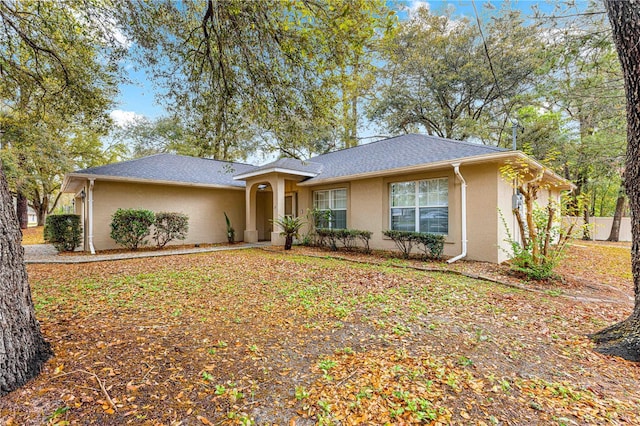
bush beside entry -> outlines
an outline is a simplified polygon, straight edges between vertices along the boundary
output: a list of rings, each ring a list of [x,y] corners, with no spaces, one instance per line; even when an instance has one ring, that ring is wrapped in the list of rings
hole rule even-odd
[[[155,220],[155,214],[151,211],[147,210],[125,209],[119,209],[112,215],[111,232],[110,236],[119,244],[129,249],[134,250],[147,243],[146,237],[150,236],[151,228]]]
[[[285,250],[290,250],[292,246],[293,239],[299,237],[299,232],[300,228],[305,224],[300,217],[285,216],[279,219],[271,221],[282,228],[280,235],[285,237]]]
[[[46,223],[44,229],[44,238],[47,243],[51,243],[59,252],[66,251],[72,251],[81,244],[81,231],[80,216],[75,214],[63,214],[61,215],[51,215],[47,217]]]

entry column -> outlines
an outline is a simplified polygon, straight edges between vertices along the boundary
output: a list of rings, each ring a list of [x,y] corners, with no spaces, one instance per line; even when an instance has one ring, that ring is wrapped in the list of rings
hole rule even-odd
[[[245,192],[246,224],[242,241],[251,243],[258,242],[258,231],[256,225],[256,202],[258,185],[247,182]]]
[[[273,192],[273,221],[278,220],[283,218],[285,214],[285,181],[284,177],[276,175],[275,179],[270,180]],[[273,231],[271,234],[271,245],[284,245],[284,237],[280,235],[281,227],[274,223],[273,227]]]

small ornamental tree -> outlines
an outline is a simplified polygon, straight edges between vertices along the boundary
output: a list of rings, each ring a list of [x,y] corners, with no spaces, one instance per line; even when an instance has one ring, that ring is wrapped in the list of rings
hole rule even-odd
[[[181,213],[169,212],[160,212],[155,214],[155,229],[153,234],[153,238],[158,248],[162,248],[168,243],[173,240],[184,240],[187,235],[189,227],[189,220],[187,215]]]
[[[512,269],[524,273],[528,278],[540,280],[551,278],[554,274],[553,270],[559,262],[573,232],[573,224],[567,229],[562,228],[557,217],[558,207],[551,199],[545,208],[537,207],[538,192],[543,189],[550,187],[542,181],[545,171],[544,169],[534,170],[525,162],[520,163],[511,163],[501,167],[501,172],[504,179],[510,182],[515,182],[514,185],[521,197],[523,210],[518,206],[514,206],[513,210],[520,232],[521,242],[516,241],[511,235],[507,228],[508,238],[512,251]],[[503,217],[503,222],[506,228],[506,222]]]
[[[155,216],[152,211],[140,209],[141,210],[131,209],[119,209],[112,215],[111,230],[110,236],[118,244],[132,250],[137,250],[138,247],[147,243],[146,237],[150,236],[151,228],[155,220]]]
[[[80,216],[75,214],[62,214],[60,215],[51,215],[47,217],[44,229],[44,238],[47,243],[51,243],[59,252],[64,251],[72,251],[81,244],[81,231]]]
[[[281,230],[280,235],[285,237],[285,244],[284,249],[289,251],[292,247],[293,239],[299,237],[299,231],[304,224],[303,220],[299,217],[284,216],[271,222],[281,227],[282,231]]]

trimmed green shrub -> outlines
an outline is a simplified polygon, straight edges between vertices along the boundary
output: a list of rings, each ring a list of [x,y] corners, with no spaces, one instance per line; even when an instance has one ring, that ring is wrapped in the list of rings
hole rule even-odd
[[[383,235],[393,240],[397,247],[401,252],[405,259],[409,258],[413,246],[414,240],[414,232],[407,231],[389,230],[383,231]]]
[[[132,250],[136,250],[140,246],[147,244],[145,238],[149,236],[151,231],[151,227],[154,223],[155,219],[155,215],[152,211],[141,209],[119,209],[112,215],[111,230],[110,236],[116,243]]]
[[[339,242],[344,248],[349,249],[355,248],[358,241],[362,241],[364,251],[368,253],[370,252],[369,241],[372,235],[371,231],[352,229],[341,229],[317,228],[315,231],[316,240],[318,246],[329,246],[333,251],[337,250],[337,243]]]
[[[80,216],[75,214],[61,214],[59,215],[51,215],[47,217],[44,229],[44,238],[47,243],[51,243],[59,252],[66,251],[72,251],[81,244],[81,229]]]
[[[355,235],[356,238],[360,240],[363,244],[363,248],[365,252],[366,253],[370,253],[371,251],[369,244],[369,242],[373,233],[371,231],[361,230],[352,230],[352,231]]]
[[[444,247],[444,236],[436,234],[393,230],[382,231],[384,235],[392,239],[398,248],[402,253],[405,259],[410,257],[411,251],[415,244],[424,254],[424,258],[433,258],[437,259],[441,257]]]
[[[157,247],[161,248],[174,239],[181,240],[185,240],[189,227],[189,220],[187,215],[181,213],[171,212],[160,212],[155,214],[155,229],[153,234],[153,238],[156,242]]]
[[[415,233],[413,237],[415,243],[417,243],[420,250],[424,252],[424,257],[427,258],[439,259],[443,253],[444,245],[444,236],[442,235],[427,233]]]
[[[334,251],[337,250],[337,243],[338,239],[337,234],[337,230],[329,228],[316,228],[316,234],[321,246],[328,245],[330,249]]]
[[[349,249],[354,248],[356,241],[356,236],[357,230],[345,229],[338,229],[334,232],[336,233],[336,238],[340,241],[344,248]]]

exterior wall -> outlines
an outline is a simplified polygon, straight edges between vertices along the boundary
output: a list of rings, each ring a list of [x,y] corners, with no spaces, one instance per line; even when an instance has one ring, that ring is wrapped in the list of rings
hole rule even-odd
[[[496,253],[497,257],[495,262],[500,263],[509,259],[511,255],[511,249],[509,241],[508,243],[509,236],[517,241],[521,241],[519,228],[516,217],[512,212],[512,200],[514,193],[514,189],[512,183],[505,181],[498,170],[496,175],[498,192],[495,209],[497,216],[497,236],[495,245],[498,249]]]
[[[497,263],[506,260],[506,256],[500,248],[505,237],[500,212],[504,213],[505,219],[508,224],[511,218],[511,186],[502,180],[499,171],[499,165],[490,163],[471,167],[467,169],[461,167],[461,172],[467,181],[467,213],[468,247],[467,259]]]
[[[118,247],[110,237],[111,216],[119,208],[149,209],[155,212],[166,211],[183,213],[189,215],[189,231],[185,240],[173,241],[169,244],[218,243],[227,241],[224,211],[229,217],[232,225],[236,230],[236,241],[241,240],[245,221],[244,190],[219,189],[164,185],[112,182],[95,180],[93,193],[94,245],[96,250],[112,249]],[[84,202],[85,219],[88,214],[88,202]],[[84,224],[88,234],[86,218]],[[89,249],[85,239],[85,250]]]
[[[394,242],[383,236],[382,231],[390,228],[390,184],[396,182],[448,177],[449,191],[449,233],[445,238],[444,255],[450,257],[460,254],[462,250],[461,236],[461,183],[454,173],[453,167],[449,166],[441,169],[395,176],[370,178],[310,187],[298,187],[298,215],[303,215],[313,208],[313,191],[320,190],[343,188],[347,189],[347,224],[348,228],[368,230],[374,232],[370,244],[373,249],[395,250]],[[460,171],[467,184],[467,229],[468,251],[466,259],[494,262],[506,260],[506,255],[501,255],[498,245],[504,234],[500,230],[502,223],[499,217],[497,205],[507,216],[511,216],[511,187],[500,178],[497,164],[482,164],[484,165],[461,166]]]

